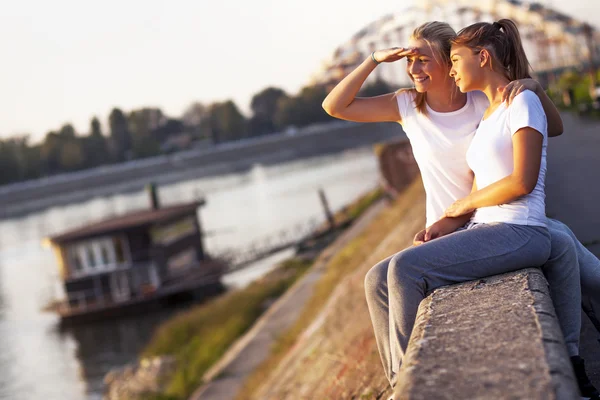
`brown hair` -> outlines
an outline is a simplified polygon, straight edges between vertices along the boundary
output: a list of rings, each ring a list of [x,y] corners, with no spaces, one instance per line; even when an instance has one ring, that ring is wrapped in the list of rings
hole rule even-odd
[[[410,38],[416,40],[421,40],[427,43],[431,50],[436,61],[441,65],[450,65],[450,60],[451,40],[456,37],[456,33],[452,27],[447,23],[438,21],[432,21],[421,25],[414,30]],[[423,114],[427,114],[426,103],[426,93],[420,93],[413,89],[400,89],[397,94],[407,90],[416,92],[415,104],[417,111]]]
[[[531,77],[529,71],[530,65],[524,50],[518,29],[515,23],[509,19],[502,19],[493,23],[482,22],[473,24],[459,31],[458,35],[451,41],[453,45],[458,45],[467,47],[473,50],[481,51],[484,48],[490,52],[492,56],[492,69],[493,67],[493,58],[497,59],[501,65],[503,75],[511,81]]]

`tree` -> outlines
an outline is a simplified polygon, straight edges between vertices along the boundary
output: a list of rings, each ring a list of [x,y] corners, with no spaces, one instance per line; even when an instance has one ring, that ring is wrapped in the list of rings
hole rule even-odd
[[[114,108],[109,115],[110,138],[111,138],[116,160],[121,161],[131,158],[132,140],[128,125],[127,119],[122,111],[118,108]]]
[[[72,139],[68,139],[61,145],[60,150],[59,163],[61,171],[70,171],[79,169],[84,166],[84,154],[80,140],[73,138]]]
[[[186,129],[198,138],[205,136],[207,134],[206,129],[202,129],[207,127],[208,123],[208,107],[203,104],[199,102],[194,102],[187,108],[182,116],[181,120]]]
[[[275,123],[278,128],[282,129],[290,125],[299,126],[303,126],[314,123],[332,120],[324,111],[321,105],[327,93],[324,87],[320,86],[310,86],[302,89],[298,96],[280,100],[278,104],[278,109],[275,118]]]
[[[95,137],[103,137],[101,124],[98,118],[94,116],[90,122],[90,136]]]
[[[159,141],[153,134],[154,131],[166,123],[166,118],[160,109],[156,108],[143,108],[137,110],[131,111],[128,116],[128,125],[132,140],[132,149],[134,157],[139,158],[147,157],[156,155],[160,153],[160,145]]]
[[[282,90],[278,88],[270,87],[253,96],[251,103],[251,107],[253,114],[252,118],[249,120],[248,129],[253,136],[274,132],[276,129],[274,121],[274,118],[277,112],[278,105],[282,99],[287,99],[288,95]]]
[[[22,171],[18,154],[15,150],[15,142],[10,139],[6,140],[0,140],[0,171],[3,171],[0,175],[0,184],[4,184],[20,180],[22,176]]]
[[[180,134],[186,131],[186,128],[181,120],[173,118],[168,118],[164,124],[157,128],[153,130],[152,135],[159,143],[163,143],[164,141],[168,140],[170,136]]]
[[[71,124],[67,123],[60,128],[57,135],[57,141],[56,145],[58,149],[58,158],[59,172],[75,170],[85,167],[85,158],[83,150],[81,138],[77,136],[77,133]]]
[[[236,140],[246,137],[246,121],[243,115],[242,115],[233,101],[229,100],[223,103],[214,103],[209,107],[208,128],[210,131],[210,135],[214,143],[218,143],[226,141]]]
[[[94,116],[90,122],[90,132],[88,136],[81,138],[84,161],[84,167],[95,167],[106,163],[110,161],[110,156],[106,139],[103,135],[100,121]]]
[[[58,134],[61,140],[65,140],[74,139],[76,138],[76,132],[73,126],[72,125],[68,123],[64,125],[59,129]]]
[[[60,168],[60,138],[59,134],[53,131],[49,131],[46,135],[40,149],[40,157],[42,164],[42,170],[44,171],[44,175],[50,175],[59,172]]]

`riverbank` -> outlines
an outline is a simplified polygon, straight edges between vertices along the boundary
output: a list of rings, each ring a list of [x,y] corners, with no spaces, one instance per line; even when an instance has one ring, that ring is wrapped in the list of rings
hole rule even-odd
[[[403,132],[399,124],[389,123],[360,124],[342,121],[335,121],[330,123],[307,127],[292,135],[279,134],[222,144],[206,149],[193,150],[82,171],[8,185],[0,186],[0,218],[11,218],[55,206],[81,202],[98,197],[140,191],[151,181],[160,186],[193,179],[230,175],[246,171],[258,164],[267,166],[343,152],[352,149],[362,148],[402,136]]]
[[[322,234],[320,240],[315,240],[300,256],[286,261],[280,266],[256,282],[243,289],[232,291],[209,303],[181,314],[160,326],[142,354],[142,360],[136,365],[126,367],[118,373],[111,373],[107,377],[109,399],[133,399],[137,398],[176,399],[184,399],[202,383],[202,376],[254,322],[261,315],[291,286],[299,279],[312,264],[315,253],[336,235],[330,238]],[[337,226],[346,226],[382,197],[381,191],[377,189],[368,193],[340,211],[335,216]]]
[[[425,225],[424,193],[421,181],[418,177],[390,206],[380,212],[357,236],[331,258],[327,264],[325,274],[316,285],[312,296],[293,325],[278,339],[271,354],[249,378],[237,395],[236,400],[262,399],[340,399],[344,398],[381,399],[388,384],[382,372],[364,296],[363,282],[366,272],[378,261],[410,245],[414,234]]]

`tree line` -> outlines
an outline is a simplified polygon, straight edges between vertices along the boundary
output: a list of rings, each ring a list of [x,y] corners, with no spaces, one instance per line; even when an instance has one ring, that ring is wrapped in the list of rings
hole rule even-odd
[[[127,112],[118,108],[112,108],[105,126],[97,117],[92,117],[87,133],[80,133],[69,123],[46,133],[43,141],[37,144],[31,144],[29,134],[0,139],[0,184],[22,181],[100,166],[160,155],[201,142],[208,145],[271,134],[282,130],[289,126],[301,127],[310,124],[332,120],[322,109],[321,104],[328,92],[325,86],[306,86],[294,97],[280,88],[269,87],[254,95],[251,100],[251,116],[246,118],[232,100],[207,104],[196,102],[190,105],[179,118],[169,117],[159,108],[146,107]],[[380,94],[391,90],[387,83],[380,81],[366,87],[363,91],[364,95]],[[178,139],[185,142],[177,144]]]

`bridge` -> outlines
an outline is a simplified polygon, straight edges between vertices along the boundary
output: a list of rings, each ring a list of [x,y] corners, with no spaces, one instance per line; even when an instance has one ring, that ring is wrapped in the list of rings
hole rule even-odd
[[[299,246],[316,235],[323,234],[322,230],[324,218],[315,216],[307,220],[293,225],[257,239],[244,246],[235,248],[225,248],[216,250],[210,253],[212,256],[226,261],[230,265],[229,272],[235,271],[243,268],[254,262],[265,258],[277,252],[287,249]]]

